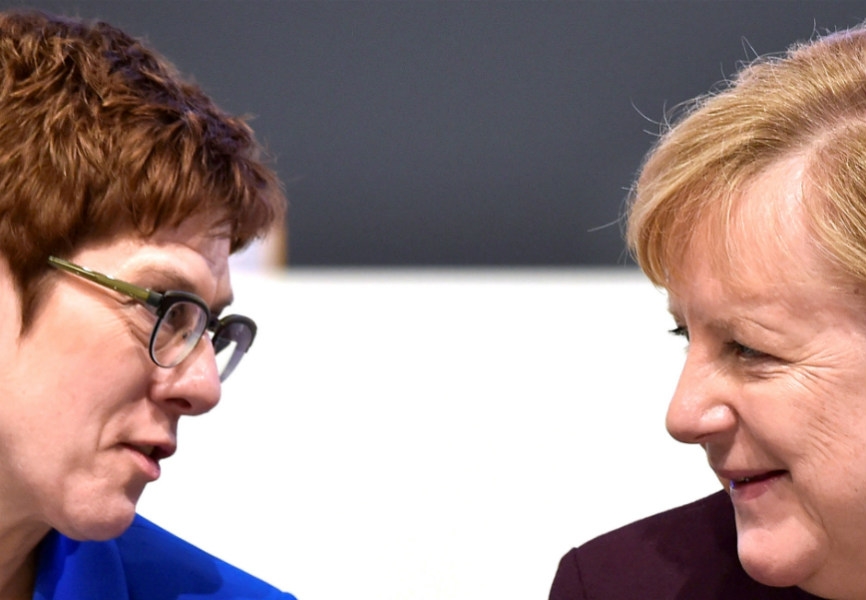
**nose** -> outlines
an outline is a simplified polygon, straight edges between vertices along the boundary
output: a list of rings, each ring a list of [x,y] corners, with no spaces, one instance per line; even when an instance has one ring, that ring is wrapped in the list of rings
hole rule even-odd
[[[701,444],[714,441],[733,432],[737,424],[737,414],[733,404],[735,397],[730,379],[726,376],[724,367],[715,364],[691,347],[666,415],[666,427],[671,436],[680,442]]]
[[[152,398],[156,401],[166,404],[174,413],[193,416],[206,413],[218,404],[221,394],[221,384],[213,346],[208,337],[204,335],[191,353],[179,364],[170,368],[157,367],[158,375],[152,390]]]

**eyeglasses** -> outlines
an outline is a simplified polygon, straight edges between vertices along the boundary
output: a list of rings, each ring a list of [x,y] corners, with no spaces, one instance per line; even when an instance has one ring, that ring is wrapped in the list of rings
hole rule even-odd
[[[51,266],[81,277],[130,297],[141,303],[157,317],[149,342],[149,354],[153,362],[161,367],[170,368],[176,366],[189,356],[207,330],[212,332],[211,340],[216,357],[220,381],[225,381],[233,371],[253,342],[257,329],[254,321],[247,317],[238,315],[230,315],[221,319],[212,315],[205,301],[194,294],[182,291],[167,291],[160,293],[125,282],[56,257],[52,256],[47,260]]]

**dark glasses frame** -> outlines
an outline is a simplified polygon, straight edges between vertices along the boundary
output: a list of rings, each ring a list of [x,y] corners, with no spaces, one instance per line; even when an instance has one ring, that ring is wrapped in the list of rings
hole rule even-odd
[[[241,315],[231,315],[221,318],[214,316],[202,298],[189,292],[173,290],[158,292],[129,283],[51,255],[47,260],[51,266],[82,278],[130,297],[144,305],[157,319],[150,337],[149,348],[149,355],[152,361],[160,367],[169,368],[176,366],[189,356],[207,330],[212,333],[211,341],[216,355],[235,344],[229,360],[220,365],[220,380],[225,381],[251,346],[257,332],[256,323],[251,319]],[[205,317],[202,322],[203,326],[194,332],[194,339],[186,339],[184,348],[169,362],[161,361],[157,355],[157,337],[165,317],[171,313],[171,308],[181,302],[196,305]]]

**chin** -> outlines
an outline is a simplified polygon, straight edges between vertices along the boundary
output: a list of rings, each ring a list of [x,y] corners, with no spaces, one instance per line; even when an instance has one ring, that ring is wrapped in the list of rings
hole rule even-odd
[[[790,565],[788,565],[778,558],[774,559],[771,557],[764,556],[756,560],[751,560],[747,557],[741,555],[740,559],[743,567],[750,577],[762,584],[774,587],[786,587],[797,586],[804,579],[803,575]]]
[[[771,540],[765,540],[772,543],[758,543],[748,535],[738,538],[738,553],[741,564],[750,577],[765,585],[776,587],[784,587],[799,586],[811,577],[812,573],[813,554],[805,549],[798,551],[796,544],[783,542],[773,544]]]
[[[79,541],[103,541],[115,538],[124,533],[130,526],[135,516],[135,503],[130,503],[123,506],[116,506],[110,507],[102,506],[93,511],[81,514],[71,514],[66,516],[62,523],[55,524],[54,528],[67,537]]]

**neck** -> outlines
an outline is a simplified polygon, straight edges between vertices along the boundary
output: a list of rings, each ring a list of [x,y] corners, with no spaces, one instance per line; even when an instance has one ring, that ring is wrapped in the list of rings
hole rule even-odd
[[[41,528],[37,532],[31,529],[8,531],[0,533],[0,597],[4,600],[32,600],[36,578],[38,551],[38,544],[48,531]]]
[[[32,599],[35,586],[37,563],[36,551],[34,548],[28,555],[13,557],[9,560],[0,564],[0,597],[4,600],[28,600]]]

